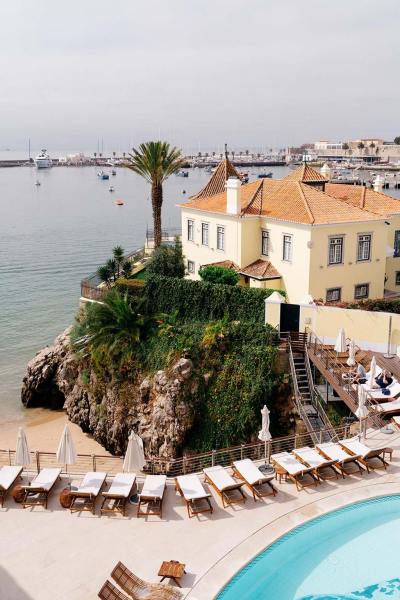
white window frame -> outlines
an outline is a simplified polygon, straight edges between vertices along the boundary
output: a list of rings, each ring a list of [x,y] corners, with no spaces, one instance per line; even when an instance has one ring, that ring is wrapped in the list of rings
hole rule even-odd
[[[293,235],[284,233],[282,237],[282,261],[287,262],[292,262],[293,258]],[[286,238],[288,238],[289,242],[289,254],[287,258],[286,254]]]
[[[400,271],[396,271],[395,274],[395,285],[398,286],[400,285]]]
[[[209,228],[210,230],[209,223],[207,222],[202,222],[201,225],[201,245],[204,246],[209,246]],[[207,241],[205,244],[204,239],[204,231],[207,231]]]
[[[269,256],[270,242],[270,238],[269,231],[265,229],[262,230],[261,243],[261,255],[264,256]],[[266,252],[264,252],[264,240],[266,243]]]
[[[326,301],[327,303],[336,302],[340,302],[341,300],[342,292],[342,288],[340,287],[336,287],[334,288],[328,288],[326,291]],[[331,292],[335,292],[338,291],[339,293],[339,297],[334,299],[328,299],[328,294]]]
[[[195,262],[191,260],[188,260],[187,263],[187,270],[189,274],[194,274],[195,272]]]
[[[359,284],[356,284],[354,290],[354,299],[357,300],[368,299],[369,297],[369,292],[370,284],[368,283],[363,283]],[[366,289],[366,295],[357,295],[357,288],[362,288],[365,287]]]
[[[194,242],[194,235],[195,227],[194,220],[192,219],[187,219],[187,240],[193,242]]]
[[[362,233],[357,235],[357,262],[367,262],[371,260],[372,246],[372,233]],[[361,244],[366,244],[368,249],[368,255],[365,254],[364,250],[360,252],[361,248],[362,248]],[[366,256],[363,256],[363,252],[364,254]]]
[[[224,251],[225,251],[225,226],[221,225],[217,225],[217,250]],[[220,247],[220,237],[221,233],[220,230],[222,230],[222,244]]]
[[[343,265],[344,261],[344,235],[335,235],[333,236],[329,236],[328,243],[328,266]],[[337,260],[331,261],[331,248],[338,248],[340,247],[341,249],[340,261]],[[337,243],[338,240],[341,240],[341,244]],[[336,240],[335,244],[331,243]],[[335,287],[331,289],[336,289]]]

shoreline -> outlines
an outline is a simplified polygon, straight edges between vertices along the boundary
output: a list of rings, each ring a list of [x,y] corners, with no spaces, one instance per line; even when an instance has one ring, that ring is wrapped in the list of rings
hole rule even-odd
[[[94,454],[106,456],[111,456],[111,454],[95,441],[91,435],[83,432],[79,426],[69,421],[64,410],[56,411],[43,408],[34,408],[25,410],[22,418],[0,423],[0,450],[15,450],[18,431],[19,427],[24,427],[27,438],[29,447],[31,451],[39,450],[43,452],[56,452],[64,426],[68,424],[75,446],[76,450],[78,454]]]

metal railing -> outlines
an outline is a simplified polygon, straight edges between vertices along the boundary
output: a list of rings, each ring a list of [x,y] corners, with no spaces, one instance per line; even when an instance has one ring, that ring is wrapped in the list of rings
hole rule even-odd
[[[317,412],[319,417],[323,424],[326,430],[329,437],[332,441],[336,441],[336,434],[334,428],[327,415],[324,408],[318,392],[315,386],[313,377],[312,375],[310,361],[307,348],[305,348],[305,362],[311,397],[312,404]]]
[[[170,477],[191,473],[199,473],[205,468],[216,465],[230,466],[233,461],[248,458],[257,461],[269,460],[270,455],[283,451],[290,452],[296,448],[323,442],[326,430],[322,429],[305,433],[275,438],[266,444],[259,442],[221,449],[199,454],[187,455],[177,459],[164,459],[154,458],[146,459],[145,473],[164,474]],[[37,472],[46,467],[54,467],[63,468],[63,472],[76,476],[80,476],[90,471],[104,471],[111,476],[122,471],[123,457],[100,455],[78,454],[76,463],[65,470],[65,466],[58,464],[55,452],[31,452],[32,460],[27,472]],[[0,466],[14,464],[15,458],[15,450],[0,450]],[[350,428],[348,424],[334,429],[337,439],[344,439],[350,436]]]

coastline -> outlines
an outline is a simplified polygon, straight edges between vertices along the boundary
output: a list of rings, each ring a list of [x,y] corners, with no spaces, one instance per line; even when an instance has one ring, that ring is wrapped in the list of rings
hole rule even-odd
[[[10,421],[4,423],[0,423],[0,449],[5,450],[15,450],[18,428],[23,427],[26,433],[30,450],[34,451],[38,450],[48,452],[56,452],[64,426],[68,424],[76,449],[77,453],[90,454],[95,454],[111,456],[99,443],[95,441],[91,435],[83,432],[78,425],[68,421],[65,411],[51,411],[47,409],[37,408],[39,409],[27,409],[24,414],[23,418]]]

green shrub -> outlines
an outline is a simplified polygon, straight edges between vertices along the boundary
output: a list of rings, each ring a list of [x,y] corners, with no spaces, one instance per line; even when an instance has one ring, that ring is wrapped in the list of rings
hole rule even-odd
[[[239,280],[239,275],[232,269],[220,266],[214,265],[209,265],[199,269],[199,274],[202,280],[212,283],[216,283],[230,285],[236,285]]]
[[[182,245],[179,238],[175,238],[174,245],[165,245],[163,244],[154,250],[150,260],[146,266],[146,272],[150,275],[158,275],[175,278],[183,278],[185,274],[185,268],[182,250]]]
[[[205,321],[222,319],[225,315],[230,320],[250,321],[264,323],[264,300],[275,290],[269,289],[256,289],[239,286],[234,286],[182,279],[170,278],[152,275],[148,278],[145,291],[152,313],[171,313],[176,311],[180,320],[189,321]],[[279,292],[284,296],[284,292]]]
[[[121,278],[117,280],[116,285],[117,288],[121,293],[128,292],[129,296],[139,297],[143,294],[145,287],[145,281],[141,279],[129,279]]]

